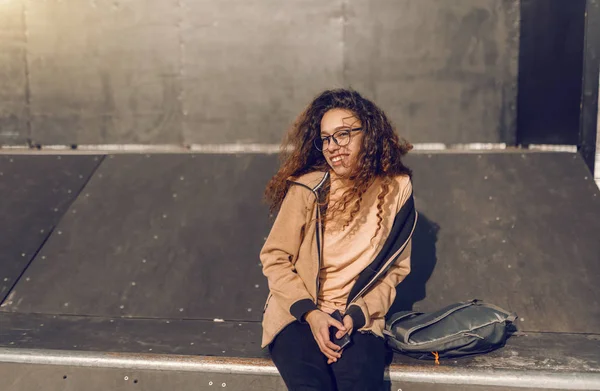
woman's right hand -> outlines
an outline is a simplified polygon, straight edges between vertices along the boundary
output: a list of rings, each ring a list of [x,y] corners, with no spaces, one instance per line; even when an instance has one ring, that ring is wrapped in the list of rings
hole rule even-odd
[[[331,325],[344,332],[346,331],[344,325],[336,320],[328,314],[319,310],[314,310],[305,315],[305,319],[310,326],[313,336],[317,343],[322,353],[331,361],[336,362],[341,357],[341,353],[337,352],[341,349],[331,341],[329,331]]]

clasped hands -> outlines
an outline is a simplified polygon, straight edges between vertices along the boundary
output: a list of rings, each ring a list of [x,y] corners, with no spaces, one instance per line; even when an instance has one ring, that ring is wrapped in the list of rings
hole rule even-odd
[[[347,334],[351,334],[353,327],[353,320],[349,315],[343,316],[343,324],[325,312],[318,310],[313,310],[305,315],[306,322],[310,325],[311,331],[321,351],[328,358],[328,364],[335,362],[340,358],[343,350],[337,345],[330,340],[330,334],[329,330],[331,326],[337,328],[336,338],[340,338]]]

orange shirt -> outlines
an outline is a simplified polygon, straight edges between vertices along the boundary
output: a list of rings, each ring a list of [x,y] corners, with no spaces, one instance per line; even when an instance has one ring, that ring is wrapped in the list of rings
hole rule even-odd
[[[391,227],[388,227],[390,220],[386,214],[395,215],[395,211],[388,211],[389,205],[384,204],[384,211],[382,227],[375,238],[373,239],[377,226],[377,198],[381,190],[381,180],[377,178],[363,196],[360,209],[348,226],[342,230],[337,217],[335,221],[326,220],[326,226],[323,239],[323,253],[322,262],[319,274],[320,288],[318,295],[318,307],[325,312],[331,313],[337,309],[343,313],[346,308],[347,299],[352,287],[358,276],[373,260],[383,245]],[[329,206],[339,200],[347,187],[333,175],[331,179]],[[390,186],[389,192],[386,196],[386,200],[394,198],[394,186]],[[346,214],[352,207],[351,203],[347,205]],[[344,222],[347,215],[343,215]]]

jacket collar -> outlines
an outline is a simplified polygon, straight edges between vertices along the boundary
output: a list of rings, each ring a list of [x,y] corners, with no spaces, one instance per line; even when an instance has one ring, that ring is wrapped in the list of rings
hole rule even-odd
[[[314,192],[318,192],[323,186],[329,178],[330,175],[329,172],[318,171],[314,171],[297,177],[292,177],[288,178],[288,182],[295,184],[300,185],[309,189]]]

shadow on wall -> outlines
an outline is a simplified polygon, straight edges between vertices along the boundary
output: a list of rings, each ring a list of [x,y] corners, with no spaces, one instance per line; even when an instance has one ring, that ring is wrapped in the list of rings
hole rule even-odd
[[[396,298],[389,311],[388,315],[401,311],[413,310],[414,304],[426,297],[426,284],[432,274],[437,262],[436,245],[438,234],[440,229],[439,225],[432,221],[420,212],[413,237],[411,260],[411,273],[398,286],[396,290]]]
[[[414,304],[426,297],[426,284],[432,274],[437,262],[436,248],[436,244],[440,226],[428,218],[423,213],[419,212],[418,220],[413,235],[411,262],[411,273],[396,287],[396,298],[389,311],[388,316],[399,311],[408,311],[413,310]],[[386,359],[386,365],[389,366],[393,359],[393,351],[388,349]],[[387,379],[380,391],[392,391],[391,382]]]

